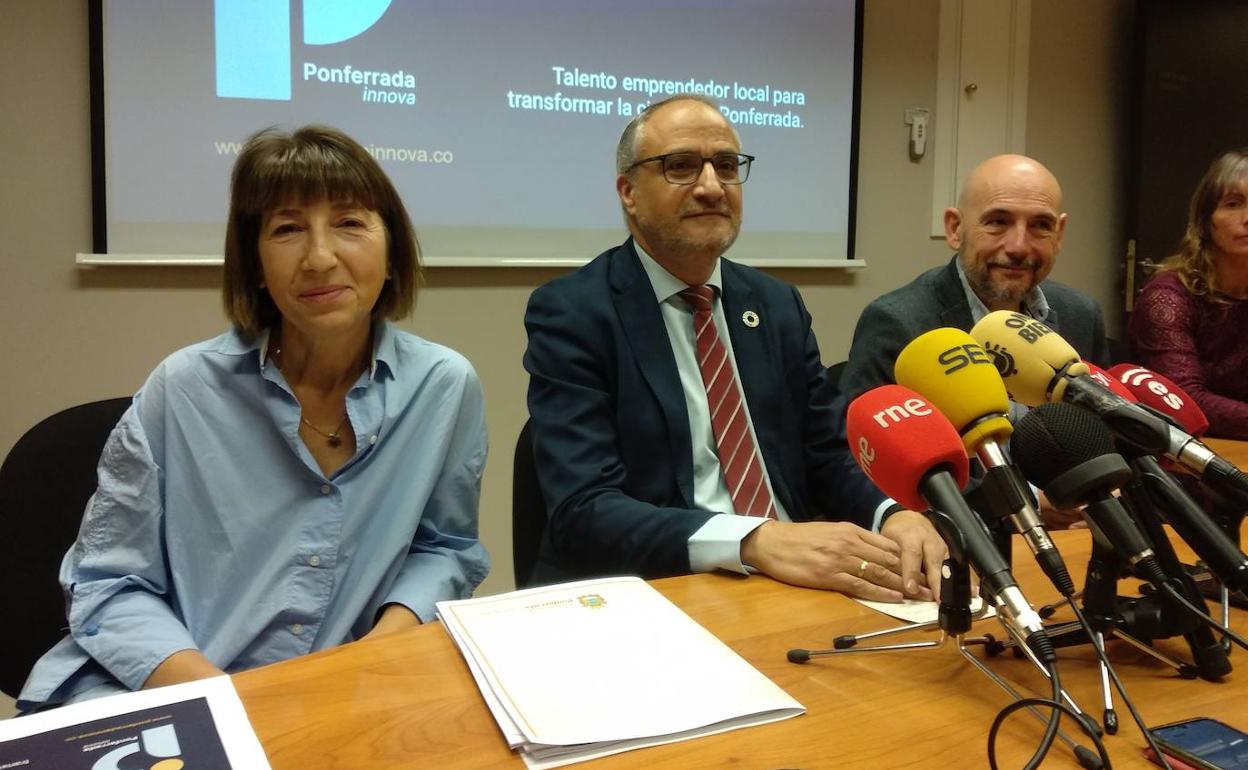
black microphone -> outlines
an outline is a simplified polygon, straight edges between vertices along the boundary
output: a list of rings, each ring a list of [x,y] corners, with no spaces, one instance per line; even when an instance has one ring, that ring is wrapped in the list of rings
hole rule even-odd
[[[1114,549],[1145,579],[1160,589],[1168,581],[1148,540],[1127,511],[1111,493],[1131,477],[1131,470],[1123,458],[1115,452],[1112,438],[1094,415],[1063,402],[1039,405],[1022,418],[1015,427],[1012,449],[1015,461],[1029,479],[1040,487],[1054,504],[1062,508],[1083,507],[1084,515],[1098,540]]]
[[[1248,589],[1248,558],[1216,523],[1161,466],[1156,459],[1148,455],[1142,455],[1132,460],[1139,478],[1165,519],[1228,589],[1242,591]]]

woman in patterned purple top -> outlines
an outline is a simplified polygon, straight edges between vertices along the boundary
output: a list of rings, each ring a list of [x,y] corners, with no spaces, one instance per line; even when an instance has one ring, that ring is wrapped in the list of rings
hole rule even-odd
[[[1248,148],[1226,152],[1212,164],[1196,188],[1190,203],[1188,225],[1178,253],[1166,260],[1140,294],[1129,324],[1128,337],[1142,364],[1172,379],[1189,393],[1210,420],[1209,435],[1248,440],[1248,330]]]

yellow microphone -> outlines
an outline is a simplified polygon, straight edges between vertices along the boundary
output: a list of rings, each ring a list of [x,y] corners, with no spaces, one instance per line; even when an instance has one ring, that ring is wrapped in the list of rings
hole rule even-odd
[[[1014,430],[1008,419],[1009,401],[1004,384],[992,358],[970,334],[956,328],[938,328],[916,338],[903,349],[895,362],[894,375],[896,382],[919,393],[948,418],[961,435],[968,454],[978,457],[985,469],[982,487],[985,499],[994,518],[1009,518],[1016,531],[1024,537],[1044,572],[1063,595],[1070,596],[1076,588],[1060,555],[1044,529],[1036,509],[1001,445]]]
[[[1010,395],[1015,401],[1032,407],[1051,401],[1061,401],[1070,378],[1090,374],[1078,353],[1059,335],[1040,321],[1020,313],[1009,311],[995,311],[982,318],[969,333],[994,360],[994,364]]]
[[[1005,386],[993,363],[993,359],[972,336],[961,330],[953,328],[938,328],[916,338],[902,350],[895,363],[894,372],[895,381],[924,395],[959,431],[971,456],[985,440],[1006,441],[1012,432],[1012,426],[1005,416],[1009,410],[1009,400]]]

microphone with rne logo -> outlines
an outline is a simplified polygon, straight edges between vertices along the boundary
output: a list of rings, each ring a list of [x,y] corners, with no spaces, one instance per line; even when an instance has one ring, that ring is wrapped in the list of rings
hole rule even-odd
[[[1203,412],[1182,388],[1164,376],[1135,364],[1124,363],[1112,367],[1108,373],[1123,389],[1132,394],[1136,400],[1172,418],[1189,434],[1197,438],[1202,437],[1209,427],[1209,421]]]
[[[986,470],[981,488],[991,517],[1009,518],[1017,532],[1023,536],[1045,573],[1064,596],[1074,594],[1075,587],[1060,555],[1044,528],[1028,494],[1002,446],[1014,429],[1006,417],[1009,401],[1004,384],[992,363],[992,359],[967,332],[954,328],[939,328],[919,336],[904,348],[895,362],[894,375],[898,384],[911,388],[929,398],[957,429],[968,452],[978,457]]]
[[[848,406],[847,431],[850,448],[866,474],[889,496],[913,510],[928,510],[929,518],[945,540],[953,559],[970,565],[980,578],[982,593],[995,604],[1011,631],[1024,640],[1042,661],[1053,661],[1052,645],[1044,631],[1039,616],[1027,602],[982,521],[967,505],[960,492],[970,473],[966,451],[954,426],[918,393],[899,385],[885,385],[864,393]]]

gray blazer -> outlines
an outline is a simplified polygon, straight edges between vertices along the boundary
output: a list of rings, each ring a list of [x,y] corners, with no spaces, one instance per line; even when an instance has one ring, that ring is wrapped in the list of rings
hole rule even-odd
[[[864,310],[856,325],[847,364],[841,376],[840,389],[849,401],[872,387],[894,382],[893,368],[897,355],[914,338],[935,328],[952,327],[969,331],[973,325],[970,308],[955,265],[956,256],[945,265],[928,270],[909,283],[872,301]],[[1096,301],[1076,289],[1047,279],[1040,286],[1050,307],[1050,315],[1046,322],[1076,349],[1085,359],[1102,367],[1110,366],[1110,355],[1102,313]]]

